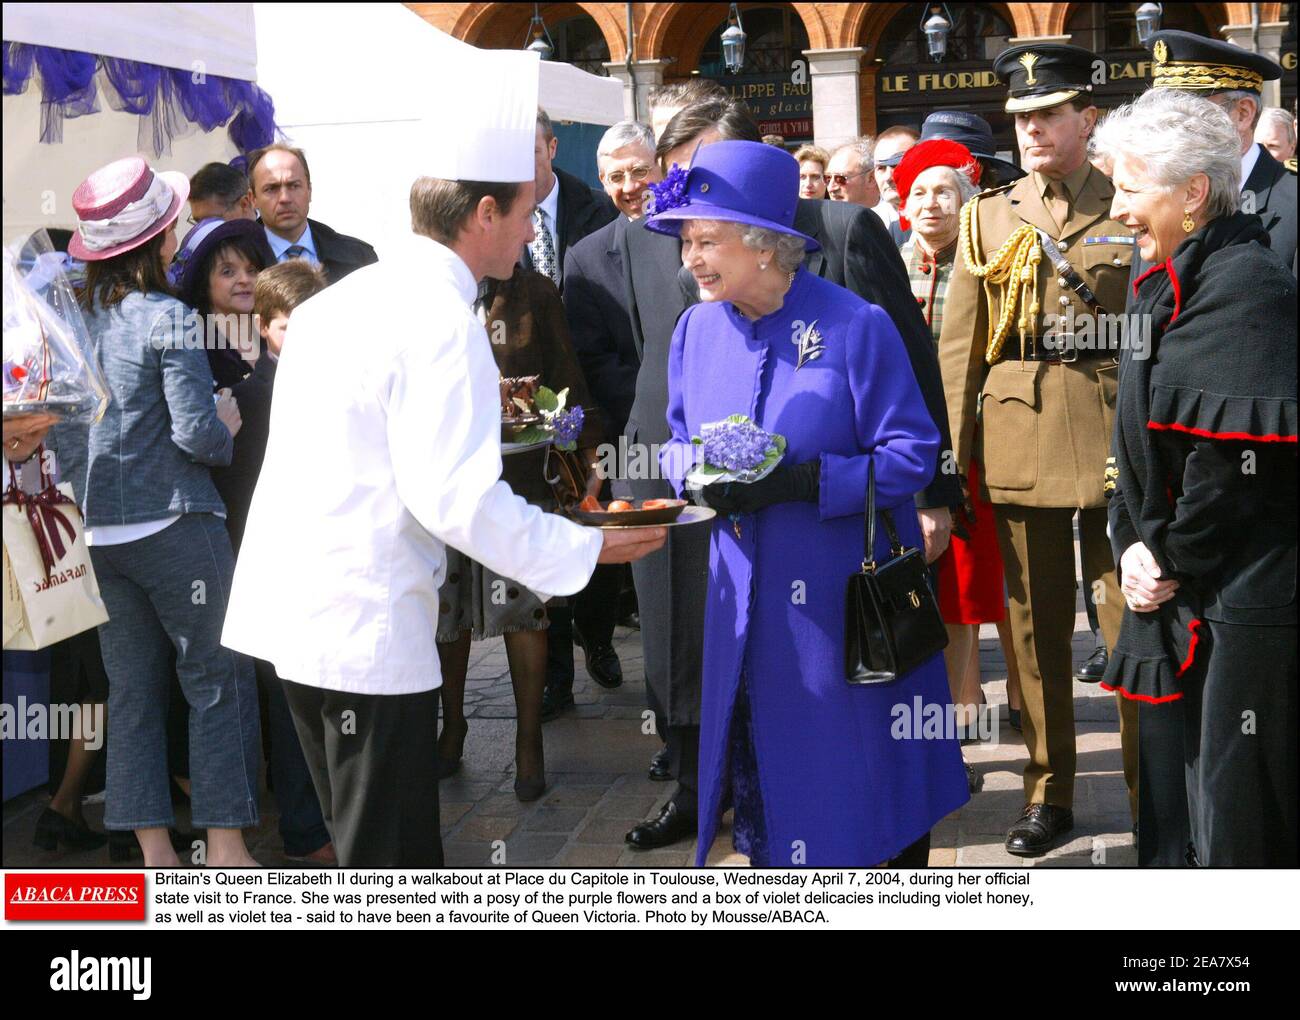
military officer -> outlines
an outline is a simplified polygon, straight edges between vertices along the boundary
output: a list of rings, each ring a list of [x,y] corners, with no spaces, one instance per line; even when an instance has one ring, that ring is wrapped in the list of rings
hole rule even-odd
[[[1113,185],[1087,161],[1087,142],[1099,113],[1091,96],[1092,52],[1059,44],[1027,44],[1007,49],[993,67],[1010,92],[1005,109],[1014,115],[1022,165],[1031,173],[1011,186],[980,195],[965,206],[939,346],[957,469],[964,477],[973,452],[982,463],[1006,570],[1011,625],[1021,679],[1023,732],[1030,756],[1024,775],[1026,808],[1007,834],[1007,851],[1022,856],[1040,856],[1071,828],[1075,763],[1071,644],[1075,621],[1073,523],[1077,514],[1086,597],[1094,597],[1106,643],[1113,647],[1124,610],[1108,540],[1103,486],[1117,386],[1117,350],[1106,346],[1103,313],[1121,314],[1135,245],[1130,232],[1109,216]],[[1136,710],[1120,698],[1125,777],[1136,814]],[[973,450],[977,414],[982,414],[979,449]]]
[[[1153,63],[1153,88],[1174,88],[1199,94],[1225,110],[1239,133],[1242,163],[1242,210],[1259,214],[1270,236],[1270,247],[1297,271],[1297,183],[1295,163],[1281,164],[1253,137],[1263,109],[1262,82],[1280,79],[1283,69],[1273,60],[1233,44],[1177,30],[1163,30],[1151,36]]]

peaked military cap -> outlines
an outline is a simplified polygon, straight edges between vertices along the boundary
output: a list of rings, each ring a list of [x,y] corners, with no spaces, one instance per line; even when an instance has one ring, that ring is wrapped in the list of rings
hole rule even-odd
[[[1008,48],[996,58],[992,69],[1009,89],[1010,96],[1005,105],[1005,111],[1013,113],[1041,109],[1059,105],[1092,92],[1093,63],[1098,59],[1091,51],[1071,45],[1050,43],[1036,44],[1030,43]]]
[[[1280,65],[1264,55],[1253,53],[1232,43],[1177,30],[1163,30],[1152,34],[1151,43],[1153,58],[1153,87],[1205,92],[1240,90],[1261,94],[1263,82],[1279,79],[1282,73]]]

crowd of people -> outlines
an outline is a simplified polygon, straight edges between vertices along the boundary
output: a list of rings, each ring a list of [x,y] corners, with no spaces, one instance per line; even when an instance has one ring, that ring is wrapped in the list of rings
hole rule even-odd
[[[932,827],[980,790],[960,743],[979,737],[990,715],[980,686],[979,625],[996,624],[1007,667],[1009,721],[1027,745],[1023,810],[1008,823],[1007,852],[1040,857],[1073,828],[1075,678],[1114,690],[1131,812],[1143,865],[1296,864],[1296,120],[1260,100],[1278,65],[1226,43],[1168,30],[1154,36],[1154,88],[1106,113],[1091,96],[1092,53],[1070,45],[1021,43],[993,62],[1015,122],[1019,162],[1000,158],[988,123],[952,109],[829,149],[763,135],[747,107],[707,80],[662,86],[651,93],[649,123],[619,122],[598,143],[598,189],[555,166],[558,138],[540,109],[523,152],[486,152],[481,175],[423,177],[412,187],[412,247],[390,257],[313,219],[307,155],[282,143],[183,177],[128,158],[92,173],[77,191],[69,255],[85,264],[84,314],[112,399],[94,426],[5,432],[5,456],[20,466],[48,447],[75,490],[109,622],[60,651],[84,701],[108,701],[106,824],[118,860],[138,845],[148,866],[176,865],[175,776],[215,865],[252,864],[241,831],[257,823],[263,751],[289,858],[345,866],[440,865],[438,781],[456,773],[470,739],[463,702],[471,642],[503,636],[516,703],[515,795],[530,802],[546,791],[543,724],[573,708],[574,642],[597,684],[621,685],[614,626],[640,627],[649,711],[663,747],[647,765],[650,778],[676,784],[662,809],[626,834],[639,851],[697,838],[701,865],[729,808],[736,847],[759,866],[925,866]],[[868,488],[906,546],[921,549],[948,638],[943,653],[881,685],[844,682],[845,580],[860,562],[891,557],[886,531],[860,556]],[[691,488],[681,469],[703,427],[739,413],[786,440],[782,463],[758,482]],[[568,456],[542,446],[502,454],[491,378],[536,378],[586,411]],[[584,497],[638,501],[682,496],[716,510],[713,525],[621,532],[580,529],[554,512]],[[37,831],[41,845],[99,846],[79,810],[88,752],[79,751]],[[436,338],[375,326],[395,286],[423,295]],[[897,735],[898,706],[919,714],[934,705],[956,723],[920,740]],[[602,472],[602,449],[647,450],[663,470]],[[1077,667],[1070,651],[1080,586],[1097,650]],[[336,371],[362,335],[373,338],[343,392]],[[204,353],[183,343],[186,314],[209,323]],[[178,243],[177,222],[188,201],[192,228]]]

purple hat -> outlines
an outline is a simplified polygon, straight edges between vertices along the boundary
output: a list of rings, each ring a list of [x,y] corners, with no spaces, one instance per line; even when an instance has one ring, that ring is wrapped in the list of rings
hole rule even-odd
[[[653,195],[653,210],[646,220],[647,229],[674,236],[679,235],[682,221],[694,219],[720,220],[761,227],[803,239],[807,252],[821,248],[819,242],[793,228],[798,199],[799,167],[793,156],[778,147],[750,141],[723,141],[698,147],[688,171],[675,164],[661,183],[650,185]]]
[[[71,198],[78,220],[77,230],[69,241],[68,254],[83,261],[104,260],[138,247],[164,231],[174,222],[189,193],[189,183],[185,174],[169,171],[155,172],[142,157],[129,157],[109,164],[97,170],[79,185]]]
[[[213,218],[202,221],[187,235],[185,248],[189,250],[180,267],[176,284],[181,300],[194,307],[199,281],[208,270],[208,263],[213,255],[224,242],[237,238],[248,238],[261,255],[265,268],[273,265],[276,261],[262,225],[259,221],[242,218],[223,221]]]

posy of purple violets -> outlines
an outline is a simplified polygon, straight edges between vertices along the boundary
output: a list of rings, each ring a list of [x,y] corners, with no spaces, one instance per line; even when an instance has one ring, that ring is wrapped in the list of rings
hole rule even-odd
[[[557,414],[551,423],[555,433],[556,445],[562,449],[572,449],[584,425],[584,412],[582,406],[575,406]]]
[[[763,464],[775,442],[773,436],[750,421],[740,422],[723,421],[703,430],[701,450],[703,463],[722,470],[734,472],[755,470]]]

